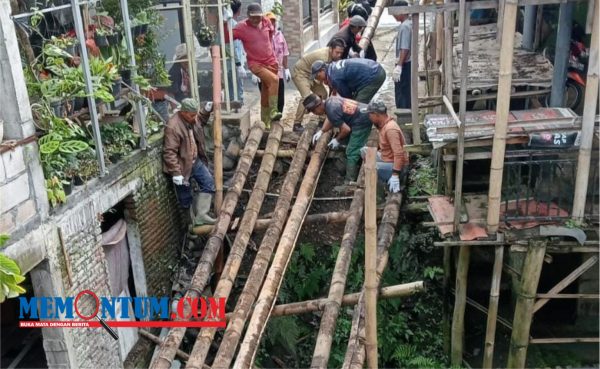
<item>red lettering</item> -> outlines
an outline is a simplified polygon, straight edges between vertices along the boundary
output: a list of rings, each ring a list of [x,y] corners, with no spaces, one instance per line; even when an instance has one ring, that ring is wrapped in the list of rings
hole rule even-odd
[[[188,320],[191,316],[190,308],[191,300],[188,296],[179,300],[177,306],[177,311],[179,319],[186,320]],[[186,300],[188,304],[186,306]]]
[[[225,311],[226,299],[221,297],[217,299],[212,297],[208,298],[208,303],[210,307],[208,318],[209,319],[221,320],[225,320]]]

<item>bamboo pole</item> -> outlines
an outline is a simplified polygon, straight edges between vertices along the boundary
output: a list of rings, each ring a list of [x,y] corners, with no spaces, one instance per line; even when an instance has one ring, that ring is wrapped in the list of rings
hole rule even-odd
[[[490,181],[488,199],[487,230],[488,234],[497,233],[499,222],[500,206],[505,149],[506,145],[507,127],[509,111],[512,76],[512,68],[514,49],[514,37],[518,4],[517,0],[504,0],[500,5],[504,4],[504,15],[502,18],[502,39],[500,53],[499,80],[498,87],[495,131],[492,150],[492,159],[490,169]]]
[[[367,25],[361,36],[361,40],[359,42],[359,46],[362,50],[366,50],[370,43],[374,35],[380,18],[384,8],[388,5],[389,0],[377,0],[376,5],[372,8],[372,12],[367,21]]]
[[[419,61],[418,55],[419,47],[418,43],[419,35],[419,13],[412,14],[411,58],[411,111],[412,119],[411,117],[412,125],[412,144],[421,144],[420,130],[419,107],[419,80],[418,69]]]
[[[350,212],[351,214],[346,223],[342,240],[333,273],[326,304],[324,307],[311,365],[312,368],[326,368],[329,360],[337,319],[345,289],[346,281],[356,238],[362,216],[365,196],[365,191],[360,187],[364,181],[364,170],[361,166],[359,177],[357,181],[359,185],[355,191],[353,200],[350,206]]]
[[[377,171],[375,162],[376,160],[376,148],[369,148],[366,155],[365,172],[366,191],[365,196],[365,299],[366,315],[365,319],[366,333],[366,340],[365,347],[367,358],[367,364],[369,368],[378,369],[377,336],[377,289],[378,285],[376,272],[377,260],[377,244],[376,201]]]
[[[340,223],[344,222],[349,218],[350,213],[346,211],[341,212],[334,212],[313,214],[307,215],[304,224],[320,224],[322,225]],[[254,231],[259,231],[268,229],[271,224],[274,220],[273,218],[264,218],[262,219],[257,219],[254,227]],[[193,228],[192,233],[199,235],[209,234],[214,229],[214,225],[201,225]],[[237,217],[232,223],[228,231],[234,231],[238,229],[237,224],[241,221]]]
[[[163,342],[160,338],[153,334],[143,329],[139,329],[138,331],[141,337],[143,337],[147,339],[153,343],[160,346]],[[178,349],[176,352],[176,356],[185,361],[189,360],[189,355],[183,351]]]
[[[218,215],[216,226],[213,231],[206,245],[192,278],[191,286],[184,297],[193,299],[200,296],[205,288],[210,278],[211,271],[218,252],[221,247],[233,213],[235,209],[249,170],[253,160],[254,155],[258,147],[265,126],[261,124],[257,124],[252,127],[245,146],[243,154],[238,163],[238,166],[232,180],[232,185],[226,195],[221,210]],[[151,364],[150,368],[155,369],[169,369],[172,361],[186,331],[186,327],[178,327],[170,330],[156,358]],[[189,316],[187,310],[183,316]],[[186,305],[186,309],[189,309],[189,305]]]
[[[223,273],[214,292],[214,297],[228,299],[232,289],[240,267],[256,221],[262,205],[271,178],[271,174],[276,160],[276,155],[283,133],[283,128],[279,122],[273,122],[267,143],[265,152],[252,193],[246,207],[242,220],[223,270]],[[217,329],[215,328],[205,328],[200,330],[186,366],[186,368],[193,369],[197,369],[201,367],[205,360]]]
[[[594,118],[598,101],[598,93],[599,55],[598,45],[599,41],[599,29],[600,5],[598,0],[595,0],[593,21],[589,61],[584,100],[584,105],[581,138],[578,161],[572,215],[576,221],[582,221],[584,216],[589,178],[589,174],[594,134]],[[593,12],[589,8],[587,12]]]
[[[453,12],[445,11],[444,14],[444,49],[443,62],[444,90],[444,95],[445,95],[452,99],[453,97],[453,57],[452,59],[453,51]],[[446,5],[451,2],[451,0],[443,0]]]
[[[457,270],[456,273],[456,290],[451,332],[451,364],[454,366],[462,366],[464,338],[464,318],[467,294],[467,279],[469,266],[470,252],[470,247],[462,246],[459,250]]]
[[[402,201],[402,194],[393,194],[388,196],[384,211],[384,215],[379,225],[378,233],[377,254],[377,284],[381,283],[381,277],[387,265],[389,255],[388,251],[395,234],[396,224],[398,220],[400,211],[400,205]],[[366,332],[365,331],[365,321],[363,313],[365,307],[364,294],[364,289],[354,310],[351,330],[344,362],[342,368],[363,368],[365,357],[365,349],[364,345]]]
[[[466,107],[466,102],[468,75],[469,43],[470,7],[465,0],[460,0],[460,8],[462,11],[459,15],[459,28],[463,29],[462,40],[462,53],[460,79],[459,112],[459,120],[461,123],[458,128],[457,151],[457,156],[455,176],[454,213],[454,233],[459,231],[460,217],[462,206],[462,191],[464,164],[465,125]]]
[[[539,280],[541,273],[546,247],[546,240],[531,240],[529,244],[529,249],[525,258],[522,274],[521,285],[520,283],[515,309],[512,332],[509,350],[507,368],[524,368],[529,340],[530,327],[533,315],[533,308]]]
[[[483,362],[482,368],[493,368],[493,358],[495,341],[495,337],[499,297],[503,262],[504,246],[496,246],[495,251],[495,258],[493,268],[492,280],[488,310],[488,314]]]
[[[281,195],[277,201],[273,215],[273,219],[268,228],[262,241],[245,285],[232,314],[228,319],[228,324],[212,366],[214,368],[229,368],[246,321],[263,283],[272,254],[288,216],[288,212],[297,183],[301,175],[315,127],[314,125],[310,125],[305,130],[297,144],[296,154],[293,159],[281,189]]]
[[[215,189],[215,198],[214,203],[215,213],[218,214],[221,208],[223,200],[223,191],[222,138],[221,102],[221,79],[220,56],[220,49],[218,45],[213,45],[211,48],[213,71],[213,105],[214,117],[213,128],[214,150],[214,163]]]
[[[600,337],[583,337],[581,338],[548,338],[530,339],[529,344],[553,344],[576,343],[600,343]]]
[[[329,299],[327,298],[317,299],[279,305],[275,306],[271,314],[274,317],[294,315],[309,313],[319,311],[323,311]],[[423,281],[418,281],[416,282],[407,283],[381,288],[378,292],[378,299],[389,299],[408,296],[412,295],[423,290],[424,286]],[[341,306],[350,306],[358,304],[362,292],[360,292],[344,295],[341,302]]]
[[[297,240],[299,232],[314,193],[327,150],[326,146],[332,133],[326,132],[319,140],[314,150],[309,164],[307,168],[294,205],[290,214],[272,263],[250,319],[244,339],[233,367],[237,369],[247,368],[252,365],[263,333],[282,281]]]

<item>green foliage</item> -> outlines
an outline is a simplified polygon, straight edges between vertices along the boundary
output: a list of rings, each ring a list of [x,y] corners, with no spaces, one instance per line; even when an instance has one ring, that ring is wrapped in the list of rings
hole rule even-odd
[[[3,254],[0,254],[0,303],[4,302],[8,298],[13,298],[25,292],[25,289],[18,284],[22,283],[26,278],[21,274],[21,270],[14,260]],[[5,243],[8,239],[8,235],[2,234],[0,238],[0,248],[4,246]]]
[[[338,3],[338,12],[340,16],[340,20],[342,20],[346,18],[347,12],[347,8],[355,1],[351,0],[339,0]]]
[[[3,248],[8,240],[10,239],[10,237],[9,235],[4,233],[0,233],[0,248]]]
[[[418,157],[411,170],[409,177],[410,180],[408,188],[408,192],[409,196],[430,196],[436,194],[437,190],[437,182],[436,171],[432,166],[431,162],[428,158]]]
[[[442,319],[440,305],[442,298],[441,275],[441,251],[433,247],[435,232],[404,224],[390,248],[388,266],[382,277],[382,287],[426,279],[428,286],[428,292],[400,299],[382,300],[378,302],[378,327],[380,367],[441,368],[447,366],[447,359],[443,353]],[[292,257],[278,297],[278,304],[314,299],[327,295],[332,274],[339,249],[339,245],[321,247],[309,244],[300,244]],[[259,352],[258,362],[266,367],[273,366],[270,355],[275,355],[291,367],[309,367],[320,322],[320,314],[305,314],[301,316],[287,317],[285,322],[281,322],[281,318],[273,318],[267,326],[267,337],[278,337],[279,341],[272,339],[266,340]],[[342,366],[352,323],[352,308],[342,307],[337,322],[330,359],[327,366],[336,368]],[[364,281],[364,240],[360,236],[356,242],[346,284],[346,293],[360,291]],[[290,341],[296,337],[295,343],[290,348]],[[282,330],[286,331],[284,338]]]
[[[61,180],[55,176],[50,179],[47,179],[45,183],[46,187],[46,191],[48,199],[52,207],[57,207],[57,206],[66,202],[66,196],[65,192],[63,188],[63,184],[67,184],[68,182]]]
[[[284,8],[281,2],[275,1],[271,10],[272,13],[279,17],[282,17],[284,13]]]

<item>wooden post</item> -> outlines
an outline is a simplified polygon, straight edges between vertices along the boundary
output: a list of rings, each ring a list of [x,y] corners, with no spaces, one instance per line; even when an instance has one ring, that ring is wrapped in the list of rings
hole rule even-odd
[[[214,117],[213,128],[214,150],[214,162],[215,190],[214,208],[217,215],[221,208],[223,200],[223,185],[222,144],[222,131],[221,108],[221,79],[220,56],[220,49],[218,45],[211,46],[211,50],[213,69],[213,107]]]
[[[509,1],[503,0],[499,0],[498,2],[497,15],[497,29],[496,40],[498,44],[502,44],[503,36],[504,36],[503,31],[506,25],[504,22],[505,22],[505,9],[506,3]]]
[[[316,129],[315,125],[308,125],[298,141],[295,157],[292,161],[280,191],[280,196],[277,201],[273,215],[273,220],[270,224],[263,238],[242,292],[239,297],[231,317],[227,318],[228,324],[212,366],[214,368],[229,368],[234,355],[247,319],[252,311],[252,307],[260,291],[274,249],[278,241],[288,216],[288,212],[292,201],[296,186],[302,174],[312,136]]]
[[[367,152],[365,167],[365,187],[366,191],[365,198],[365,298],[366,316],[365,320],[366,332],[366,341],[365,345],[368,367],[372,369],[377,369],[378,365],[377,342],[377,278],[376,267],[377,269],[377,235],[376,212],[376,194],[377,180],[376,157],[376,148],[369,148]]]
[[[459,231],[460,217],[462,206],[462,190],[464,162],[464,145],[466,106],[466,102],[468,75],[469,43],[470,9],[470,5],[464,0],[460,0],[460,7],[462,11],[459,15],[459,27],[463,30],[462,39],[462,52],[461,67],[460,84],[459,107],[459,117],[460,123],[458,128],[457,151],[457,156],[455,176],[454,216],[454,233]]]
[[[500,206],[505,149],[510,101],[512,76],[512,65],[514,50],[514,37],[518,4],[517,0],[506,0],[500,2],[504,7],[504,15],[502,19],[502,40],[500,52],[499,80],[498,87],[495,132],[493,141],[492,156],[490,171],[488,202],[487,225],[487,232],[490,234],[496,233],[499,225]]]
[[[444,352],[448,357],[450,354],[452,345],[451,342],[451,325],[449,317],[450,311],[449,307],[450,303],[450,290],[451,292],[450,284],[452,272],[452,252],[453,248],[449,247],[444,247],[443,256],[443,265],[444,273],[442,283],[443,281],[443,302],[442,309],[443,313],[442,322],[442,326],[444,338],[443,340],[444,348]]]
[[[513,323],[513,327],[510,344],[507,367],[510,368],[524,368],[525,364],[531,323],[533,315],[533,308],[539,280],[543,264],[546,247],[546,240],[530,240],[529,247],[523,266],[521,283],[519,288]]]
[[[240,228],[237,233],[223,270],[223,274],[218,283],[216,289],[213,294],[215,298],[221,298],[228,299],[232,289],[240,267],[263,202],[271,178],[271,174],[276,160],[276,155],[283,133],[283,126],[278,122],[273,122],[267,143],[265,152],[252,193],[245,209]],[[217,329],[215,328],[205,328],[200,330],[186,366],[189,369],[199,369],[205,361],[215,334]]]
[[[232,180],[232,184],[225,198],[214,229],[206,245],[192,278],[191,286],[183,298],[198,298],[205,289],[210,277],[214,262],[221,247],[232,216],[243,188],[249,170],[263,133],[264,127],[261,123],[253,126],[248,137],[243,153],[239,160],[238,166]],[[186,331],[186,327],[177,327],[170,330],[155,359],[151,364],[150,369],[169,369],[173,359]],[[189,315],[190,311],[185,311],[184,317]],[[186,305],[186,310],[190,309],[189,305]]]
[[[364,170],[361,169],[357,182],[359,187],[355,190],[353,199],[350,208],[350,216],[345,225],[344,232],[333,273],[327,299],[328,300],[324,308],[311,364],[311,368],[327,368],[329,359],[338,316],[345,288],[347,276],[350,265],[355,242],[360,225],[362,217],[365,199],[365,190],[361,188],[364,181]],[[373,148],[368,150],[377,150]]]
[[[449,11],[444,11],[444,47],[443,64],[444,86],[444,93],[448,98],[453,99],[453,29],[453,13]],[[446,4],[451,2],[451,0],[445,0]]]
[[[414,13],[412,16],[412,25],[411,48],[411,98],[412,128],[413,144],[417,145],[421,143],[420,130],[419,107],[419,102],[418,98],[419,94],[419,72],[418,68],[419,64],[418,56],[419,46],[418,39],[419,41],[419,13]]]
[[[594,132],[594,121],[598,97],[599,52],[598,48],[599,38],[599,23],[600,5],[598,0],[595,0],[594,12],[590,51],[588,70],[585,92],[583,116],[582,120],[581,143],[579,153],[572,215],[575,220],[579,221],[583,220],[586,202],[591,157]],[[588,8],[588,12],[593,11]]]
[[[314,193],[321,171],[326,152],[327,144],[331,136],[331,132],[326,132],[319,140],[314,150],[309,164],[307,168],[295,202],[282,235],[276,252],[249,322],[246,332],[233,368],[238,369],[249,368],[253,363],[263,333],[273,307],[286,270],[297,240],[300,229]]]
[[[488,310],[487,328],[486,331],[484,356],[482,368],[493,368],[493,358],[498,307],[502,270],[503,262],[504,246],[496,246],[495,251],[495,258],[493,268],[492,280]]]
[[[464,338],[464,318],[467,294],[468,273],[470,256],[470,247],[466,246],[461,246],[459,250],[457,270],[456,273],[456,287],[454,309],[452,322],[451,341],[451,364],[454,366],[462,366]]]

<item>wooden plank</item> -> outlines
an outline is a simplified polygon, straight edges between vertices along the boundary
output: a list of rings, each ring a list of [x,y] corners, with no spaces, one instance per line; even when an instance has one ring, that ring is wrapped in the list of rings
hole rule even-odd
[[[583,274],[599,261],[599,256],[595,255],[591,257],[558,283],[547,293],[550,294],[557,294],[568,286],[580,276]],[[537,301],[534,305],[533,310],[534,313],[543,307],[550,300],[547,298],[542,298]]]
[[[582,338],[537,338],[539,339],[531,338],[529,341],[530,344],[550,344],[573,343],[596,343],[600,342],[600,337],[584,337]]]
[[[536,294],[537,299],[538,298],[557,299],[600,299],[600,294],[559,294],[543,293],[541,294]]]

